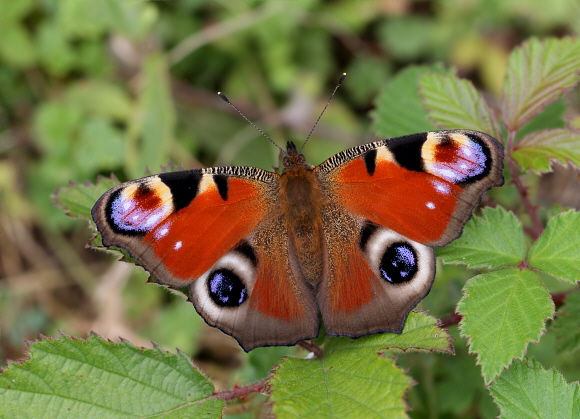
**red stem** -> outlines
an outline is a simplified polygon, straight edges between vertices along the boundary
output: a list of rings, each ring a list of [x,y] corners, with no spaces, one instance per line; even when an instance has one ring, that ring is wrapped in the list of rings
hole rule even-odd
[[[516,162],[512,159],[511,154],[514,149],[515,131],[510,131],[508,135],[508,150],[507,163],[513,182],[516,187],[519,194],[525,210],[529,217],[532,223],[532,229],[526,229],[525,231],[535,240],[543,233],[543,227],[537,215],[536,208],[529,199],[527,191],[520,177]]]
[[[297,345],[310,352],[314,353],[314,355],[318,358],[323,358],[324,354],[323,349],[310,341],[298,341]]]
[[[233,390],[228,390],[219,392],[215,392],[211,397],[214,398],[218,398],[224,400],[231,400],[239,398],[243,398],[247,396],[251,393],[258,392],[262,392],[267,385],[270,379],[265,379],[252,384],[247,386],[234,388]]]

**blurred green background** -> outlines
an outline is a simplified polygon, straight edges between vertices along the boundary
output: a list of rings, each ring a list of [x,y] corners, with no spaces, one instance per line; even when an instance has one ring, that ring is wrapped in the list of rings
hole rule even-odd
[[[231,338],[205,325],[187,301],[164,289],[143,283],[147,276],[143,269],[116,262],[111,255],[84,248],[92,233],[84,222],[66,217],[63,210],[53,205],[52,193],[70,182],[95,182],[99,175],[114,175],[122,181],[157,172],[170,161],[187,168],[220,165],[250,165],[268,169],[277,164],[278,151],[215,94],[221,91],[280,145],[291,139],[301,142],[306,137],[342,72],[349,73],[304,151],[311,164],[317,164],[341,149],[375,139],[371,126],[374,99],[398,71],[411,65],[443,63],[484,91],[491,104],[499,101],[507,57],[513,48],[529,37],[577,35],[580,30],[580,3],[575,0],[447,0],[425,1],[397,0],[287,0],[283,1],[197,0],[0,0],[0,348],[3,360],[23,357],[26,340],[36,340],[41,335],[56,336],[58,331],[84,338],[90,329],[109,339],[125,338],[137,345],[150,346],[152,340],[170,350],[182,349],[222,388],[263,378],[280,356],[294,351],[287,348],[264,348],[245,355]],[[458,356],[406,356],[402,361],[418,383],[407,397],[414,417],[493,417],[499,413],[485,389],[473,356],[468,356],[465,341],[458,338],[457,327],[452,327]],[[438,280],[423,307],[439,317],[451,314],[468,275],[464,269],[448,267],[438,273]],[[550,359],[553,340],[549,332],[533,354],[550,365],[564,362],[563,374],[571,380],[580,377],[575,361]],[[250,409],[251,417],[262,414],[258,399]],[[233,405],[228,413],[239,413],[246,407]],[[392,97],[404,107],[405,98]]]

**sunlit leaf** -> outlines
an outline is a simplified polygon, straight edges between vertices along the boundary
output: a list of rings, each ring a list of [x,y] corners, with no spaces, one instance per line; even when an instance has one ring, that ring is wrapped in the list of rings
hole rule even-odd
[[[580,40],[572,38],[557,39],[552,37],[544,40],[531,39],[513,51],[508,60],[508,66],[504,88],[503,109],[504,120],[509,130],[515,131],[547,105],[554,100],[564,91],[573,87],[578,81],[577,75],[580,70]]]
[[[0,375],[0,409],[3,417],[92,418],[143,418],[147,417],[184,418],[200,417],[209,418],[222,418],[223,400],[209,397],[214,393],[214,387],[191,363],[188,357],[179,351],[176,355],[158,349],[150,350],[136,347],[125,341],[118,345],[92,334],[86,341],[76,340],[62,335],[58,341],[47,339],[31,344],[29,348],[29,360],[19,363],[12,363]]]
[[[461,236],[444,247],[437,249],[437,256],[441,257],[445,263],[464,264],[473,268],[486,266],[493,268],[509,265],[515,266],[524,259],[526,250],[522,226],[517,217],[511,212],[507,211],[501,207],[493,208],[485,207],[482,212],[483,217],[472,217],[465,226]]]
[[[71,182],[68,186],[62,187],[57,190],[54,196],[54,202],[65,210],[67,214],[72,217],[83,217],[88,219],[92,219],[91,214],[91,210],[98,199],[102,195],[108,190],[119,183],[115,178],[107,178],[101,177],[96,184],[85,183],[85,184]]]
[[[511,155],[522,169],[543,172],[551,171],[551,162],[556,161],[564,165],[571,161],[576,167],[580,167],[580,133],[575,132],[567,129],[554,129],[552,130],[537,131],[523,137],[520,141],[516,143],[515,148]]]
[[[343,418],[362,417],[385,418],[407,418],[404,396],[412,381],[395,365],[393,358],[378,355],[382,353],[389,354],[411,349],[445,352],[450,352],[450,342],[448,333],[437,327],[435,319],[423,313],[410,313],[403,333],[399,335],[388,333],[369,336],[358,339],[340,338],[331,338],[324,347],[324,358],[304,360],[289,358],[282,362],[273,372],[270,384],[272,392],[273,412],[280,418],[323,418],[330,417]]]
[[[531,267],[539,269],[559,279],[574,283],[580,280],[580,213],[572,210],[558,215],[549,220],[545,230],[532,247],[529,254],[529,263]]]
[[[420,93],[429,112],[429,117],[438,127],[449,129],[470,129],[484,132],[499,139],[501,134],[497,120],[486,103],[483,97],[468,80],[460,79],[454,76],[446,76],[439,74],[433,73],[424,75],[419,78]]]
[[[469,280],[464,289],[465,293],[458,306],[458,312],[463,315],[460,325],[461,334],[469,339],[470,352],[476,353],[486,383],[492,381],[513,359],[522,357],[529,342],[538,340],[544,331],[546,319],[551,318],[554,312],[554,303],[535,272],[513,268],[481,274]]]
[[[400,72],[387,83],[375,100],[376,108],[372,114],[373,120],[373,130],[379,137],[384,138],[406,135],[413,133],[432,130],[436,128],[428,119],[428,114],[421,101],[419,94],[418,81],[422,75],[435,72],[442,73],[442,69],[435,66],[430,67],[422,66],[408,68]]]
[[[580,385],[576,382],[568,384],[559,372],[553,369],[545,370],[540,363],[532,359],[522,361],[514,361],[513,365],[498,378],[490,387],[490,391],[501,410],[501,418],[509,419],[513,418],[530,419],[540,418],[573,419],[580,417]]]

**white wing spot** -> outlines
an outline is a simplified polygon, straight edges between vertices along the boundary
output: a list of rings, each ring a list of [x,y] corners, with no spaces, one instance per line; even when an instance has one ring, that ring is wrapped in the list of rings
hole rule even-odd
[[[136,221],[139,217],[139,215],[134,215],[132,218],[133,221]]]
[[[131,203],[130,201],[126,201],[123,205],[123,210],[126,211],[131,207]]]
[[[433,202],[427,202],[426,205],[429,209],[435,209],[436,206],[435,205]]]
[[[179,242],[176,242],[174,246],[174,250],[179,250],[182,246],[182,241],[177,241]]]

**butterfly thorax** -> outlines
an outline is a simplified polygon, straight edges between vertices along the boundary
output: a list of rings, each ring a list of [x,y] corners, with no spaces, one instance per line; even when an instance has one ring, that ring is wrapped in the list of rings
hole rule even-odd
[[[322,278],[324,263],[324,252],[325,248],[321,214],[322,204],[322,197],[319,187],[319,182],[312,166],[308,164],[302,155],[298,153],[292,143],[288,144],[288,154],[284,160],[284,171],[281,176],[280,182],[281,192],[281,206],[289,236],[289,245],[292,249],[292,253],[296,255],[296,262],[303,275],[314,284]]]

